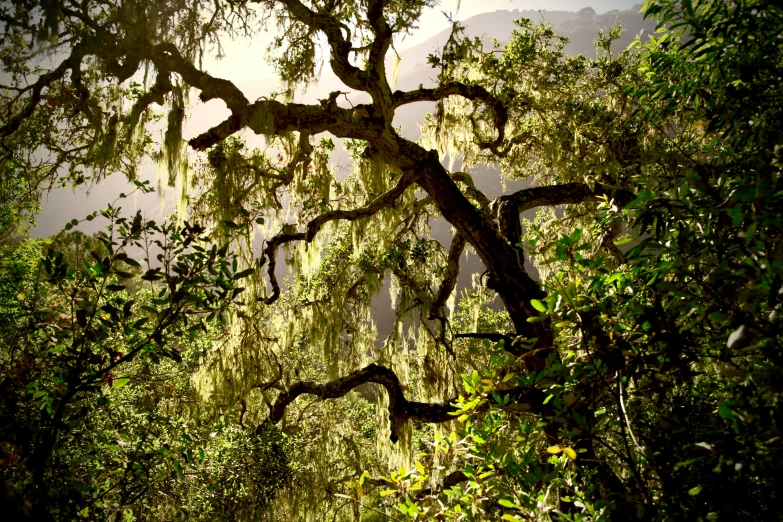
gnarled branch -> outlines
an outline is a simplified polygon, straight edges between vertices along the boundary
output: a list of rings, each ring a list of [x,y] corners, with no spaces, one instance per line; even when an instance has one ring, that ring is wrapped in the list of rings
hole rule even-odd
[[[277,424],[283,417],[287,407],[301,395],[308,394],[324,399],[340,398],[362,384],[371,383],[381,384],[387,391],[389,396],[389,417],[391,425],[391,441],[396,442],[399,437],[399,431],[405,421],[411,419],[431,423],[442,423],[454,418],[449,413],[455,409],[451,404],[451,400],[441,404],[434,404],[410,401],[405,397],[402,386],[397,376],[392,370],[377,364],[371,364],[345,376],[326,383],[308,380],[295,383],[278,396],[271,409],[268,418],[257,428],[262,431],[264,423]]]
[[[8,119],[7,123],[0,127],[0,136],[7,136],[15,132],[21,125],[23,121],[31,116],[41,100],[41,96],[43,89],[47,87],[53,82],[62,79],[65,74],[68,70],[74,70],[81,67],[81,63],[88,51],[86,43],[78,43],[73,48],[70,55],[64,60],[53,70],[47,73],[41,75],[32,87],[30,96],[25,105],[19,112]]]
[[[456,407],[451,404],[458,400],[454,398],[441,403],[426,403],[415,401],[410,401],[405,397],[403,388],[397,375],[389,368],[373,363],[361,369],[356,370],[345,376],[326,383],[309,380],[298,381],[278,396],[270,409],[269,415],[257,428],[257,433],[261,433],[267,424],[277,424],[283,419],[287,407],[301,395],[314,395],[322,399],[341,398],[360,385],[370,383],[379,384],[385,388],[389,397],[388,407],[391,432],[390,440],[395,443],[399,438],[399,432],[404,422],[410,419],[430,423],[442,423],[453,419]],[[496,392],[500,397],[511,396],[517,405],[528,401],[530,407],[539,412],[543,410],[543,393],[535,388],[516,387]],[[488,408],[486,403],[474,411],[482,411]]]
[[[467,242],[465,236],[458,232],[453,237],[447,260],[447,265],[445,273],[437,294],[430,307],[429,318],[432,319],[442,316],[442,310],[456,286],[460,269],[460,258],[465,248]]]
[[[367,205],[363,207],[351,210],[344,210],[340,209],[326,212],[310,221],[307,226],[307,234],[306,238],[308,242],[312,241],[319,230],[328,222],[336,220],[344,220],[353,221],[371,216],[375,214],[383,208],[391,206],[402,195],[404,191],[416,181],[416,176],[415,171],[407,171],[402,176],[396,185],[388,191],[380,195]]]
[[[493,203],[498,209],[505,203],[513,205],[518,213],[541,206],[553,206],[579,203],[598,200],[603,195],[614,199],[618,206],[623,207],[630,203],[636,196],[628,190],[613,188],[598,184],[593,188],[583,183],[568,183],[560,185],[534,187],[520,190],[512,194],[498,198]]]
[[[300,232],[291,233],[285,232],[278,234],[268,241],[259,261],[259,268],[268,263],[267,273],[272,287],[272,294],[263,300],[267,304],[271,304],[279,298],[280,290],[275,273],[276,261],[276,255],[278,247],[289,242],[305,240],[310,243],[323,226],[330,221],[339,220],[353,221],[364,218],[371,217],[383,208],[393,205],[406,189],[416,181],[416,173],[412,170],[404,173],[395,187],[377,197],[366,206],[351,210],[333,210],[320,215],[308,223],[306,233]]]
[[[411,103],[427,101],[438,101],[452,95],[457,95],[473,101],[481,101],[494,112],[494,123],[497,130],[497,137],[492,141],[479,143],[480,148],[493,150],[498,148],[505,138],[505,126],[508,121],[508,111],[501,101],[483,87],[478,85],[468,85],[460,82],[452,81],[435,88],[423,88],[408,92],[394,91],[394,108]]]
[[[293,18],[313,29],[323,32],[326,36],[331,49],[330,65],[338,78],[351,88],[367,92],[372,89],[373,83],[367,72],[351,64],[350,59],[352,44],[343,35],[344,26],[330,15],[316,12],[310,9],[299,0],[277,0],[284,5]]]

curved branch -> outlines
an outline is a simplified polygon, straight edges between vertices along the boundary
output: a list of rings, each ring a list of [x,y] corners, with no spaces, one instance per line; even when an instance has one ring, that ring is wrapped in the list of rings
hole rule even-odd
[[[352,50],[352,44],[343,35],[343,26],[330,15],[315,12],[298,0],[277,0],[284,5],[293,18],[313,29],[323,32],[326,36],[331,49],[330,65],[338,78],[351,88],[367,92],[371,91],[372,83],[368,73],[350,63],[350,54]]]
[[[494,150],[498,148],[505,138],[505,126],[508,120],[508,111],[501,101],[483,87],[476,85],[470,85],[459,82],[449,82],[435,88],[422,88],[409,92],[394,91],[394,108],[411,103],[429,101],[438,101],[452,95],[458,95],[473,101],[481,101],[494,112],[494,123],[498,134],[496,138],[489,142],[479,142],[480,148]]]
[[[583,183],[568,183],[560,185],[534,187],[520,190],[512,194],[498,198],[493,204],[499,209],[505,203],[510,204],[517,208],[518,213],[541,206],[553,206],[580,203],[590,201],[596,201],[602,196],[611,197],[622,209],[637,197],[632,192],[622,189],[616,189],[598,184],[593,188]]]
[[[203,103],[213,99],[221,99],[232,113],[226,120],[188,142],[194,150],[204,150],[215,145],[246,126],[258,134],[270,135],[296,131],[312,134],[328,131],[338,137],[353,137],[366,140],[380,134],[383,125],[371,118],[368,106],[360,105],[350,109],[343,109],[334,104],[311,105],[294,103],[282,103],[276,100],[260,100],[251,104],[241,90],[230,81],[214,77],[200,70],[180,55],[174,44],[164,43],[153,47],[148,56],[159,69],[174,72],[180,75],[187,84],[201,90],[200,98]]]
[[[402,176],[395,187],[377,197],[367,205],[358,209],[348,210],[335,210],[327,212],[313,219],[307,226],[307,234],[306,239],[308,242],[312,241],[317,233],[326,223],[336,220],[344,220],[353,221],[372,216],[383,208],[391,206],[402,195],[404,191],[416,181],[416,175],[414,171],[407,171]]]
[[[465,236],[458,232],[453,237],[447,260],[447,268],[437,294],[430,307],[429,318],[432,319],[443,315],[442,310],[456,286],[460,269],[460,258],[465,248],[467,242]]]
[[[386,55],[392,43],[393,32],[386,19],[383,12],[388,0],[370,0],[368,5],[367,14],[368,21],[375,37],[370,49],[368,62],[371,68],[371,76],[377,92],[372,92],[373,100],[379,104],[382,114],[393,115],[393,97],[390,86],[386,77]]]
[[[306,235],[303,233],[279,233],[267,242],[267,246],[264,249],[261,258],[259,258],[259,269],[268,263],[267,273],[272,287],[272,294],[266,298],[260,299],[267,305],[271,304],[279,298],[280,292],[280,288],[275,273],[277,249],[282,245],[290,242],[304,240]]]
[[[451,404],[452,400],[439,404],[435,404],[410,401],[405,397],[402,386],[397,376],[392,370],[377,364],[371,364],[345,376],[326,383],[308,380],[295,383],[286,391],[280,394],[274,403],[266,420],[258,427],[260,431],[265,423],[277,424],[284,416],[286,408],[300,396],[305,394],[314,395],[322,399],[340,398],[362,384],[371,383],[379,384],[387,390],[389,398],[389,417],[391,425],[391,441],[396,442],[399,437],[399,431],[405,421],[409,419],[418,420],[429,423],[441,423],[451,420],[455,417],[449,413],[455,409]]]
[[[360,385],[370,383],[380,384],[386,389],[389,399],[388,407],[391,432],[390,440],[395,443],[399,438],[399,432],[404,422],[410,419],[430,423],[442,423],[454,419],[454,413],[457,407],[451,404],[459,399],[454,398],[441,403],[426,403],[415,401],[410,401],[405,397],[403,387],[397,375],[389,368],[373,363],[361,369],[356,370],[345,376],[326,383],[309,380],[299,381],[290,386],[287,391],[280,393],[271,408],[268,417],[257,428],[257,433],[261,433],[267,424],[277,424],[283,419],[287,407],[301,395],[314,395],[322,399],[341,398]],[[526,402],[534,412],[543,412],[543,392],[535,388],[516,387],[496,392],[500,397],[511,396],[517,405]],[[486,402],[473,411],[484,411],[489,407]]]
[[[47,73],[41,75],[32,87],[30,96],[24,108],[18,113],[12,116],[0,129],[0,136],[8,136],[17,130],[21,125],[23,121],[31,116],[41,100],[41,94],[44,88],[49,86],[53,82],[62,79],[66,71],[79,69],[82,61],[87,52],[87,45],[84,43],[78,43],[73,48],[70,55],[64,60],[53,70]]]
[[[451,175],[452,179],[464,183],[466,186],[466,192],[472,199],[478,203],[480,208],[486,213],[491,203],[485,194],[476,188],[475,184],[472,178],[468,173],[462,172],[456,172]]]
[[[291,233],[286,231],[278,234],[268,241],[259,261],[259,268],[268,263],[267,273],[272,287],[272,294],[262,300],[267,304],[271,304],[279,298],[280,288],[275,274],[277,250],[279,246],[291,242],[304,240],[311,243],[315,236],[326,223],[336,220],[344,220],[353,221],[364,218],[370,217],[383,208],[393,205],[406,189],[414,183],[417,177],[415,171],[406,171],[395,187],[375,199],[364,207],[351,210],[335,210],[327,212],[317,217],[308,223],[306,233],[300,232]]]
[[[240,113],[249,106],[249,102],[242,91],[230,81],[214,77],[200,70],[180,55],[175,45],[170,43],[164,43],[153,46],[150,57],[157,67],[178,73],[186,83],[202,91],[199,97],[203,103],[216,98],[223,100],[228,108],[235,114]]]

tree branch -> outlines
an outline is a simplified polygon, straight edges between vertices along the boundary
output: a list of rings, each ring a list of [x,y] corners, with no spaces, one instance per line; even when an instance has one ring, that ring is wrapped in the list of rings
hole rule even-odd
[[[434,151],[426,152],[420,146],[407,142],[400,137],[398,144],[400,152],[396,156],[398,160],[415,161],[423,175],[419,184],[430,196],[443,216],[459,231],[474,248],[497,284],[497,290],[507,309],[518,333],[529,338],[538,338],[540,346],[551,346],[551,331],[546,321],[531,323],[527,322],[527,318],[538,314],[530,303],[530,299],[541,299],[545,295],[538,283],[531,278],[520,264],[516,250],[506,242],[484,213],[475,207],[464,195],[440,163],[437,155]],[[542,358],[541,365],[545,363],[546,356]]]
[[[580,203],[590,201],[596,201],[603,195],[615,200],[619,207],[624,207],[637,197],[631,192],[623,189],[616,189],[602,185],[596,184],[595,188],[591,188],[585,183],[565,183],[567,184],[535,187],[520,190],[510,195],[500,197],[492,203],[499,209],[504,202],[515,206],[518,213],[541,206],[551,206]]]
[[[311,105],[295,103],[284,103],[274,100],[260,100],[241,109],[213,128],[189,141],[190,146],[196,150],[204,150],[215,145],[243,128],[248,127],[257,134],[270,135],[278,135],[288,132],[296,131],[314,134],[329,132],[335,136],[367,140],[378,137],[383,129],[383,121],[371,117],[367,105],[359,105],[350,109],[341,108],[331,104],[323,105]]]
[[[315,12],[306,6],[299,0],[277,0],[284,5],[293,18],[313,29],[323,32],[326,36],[331,49],[330,62],[333,71],[341,81],[351,88],[367,92],[371,91],[372,83],[368,73],[350,63],[350,54],[352,50],[352,44],[343,35],[343,26],[330,15]]]
[[[430,307],[429,316],[430,319],[443,316],[442,310],[456,286],[460,269],[460,258],[465,248],[467,242],[465,236],[457,231],[453,237],[447,260],[447,267],[444,276],[437,294]]]
[[[283,244],[295,241],[312,241],[320,230],[326,223],[336,220],[344,220],[353,221],[364,218],[371,217],[383,208],[393,205],[406,189],[416,181],[416,172],[411,170],[404,173],[397,185],[385,193],[379,196],[366,206],[351,210],[333,210],[320,215],[308,223],[306,233],[300,232],[281,232],[268,241],[260,260],[259,268],[268,263],[267,273],[272,287],[272,294],[263,300],[267,304],[273,303],[279,296],[280,290],[275,273],[277,248]]]
[[[399,431],[406,420],[411,419],[431,423],[441,423],[455,418],[449,413],[455,409],[451,404],[451,400],[441,404],[434,404],[410,401],[404,396],[403,389],[398,377],[391,369],[375,364],[371,364],[344,377],[325,383],[308,380],[295,383],[278,396],[271,409],[268,418],[257,428],[261,431],[266,423],[277,424],[284,416],[286,408],[300,396],[305,394],[314,395],[322,399],[340,398],[362,384],[371,383],[379,384],[387,390],[389,397],[389,416],[391,431],[391,441],[396,442],[399,437]]]
[[[308,223],[306,239],[309,243],[326,223],[335,220],[344,220],[353,221],[372,216],[383,208],[390,206],[402,195],[404,191],[416,181],[416,172],[411,170],[404,173],[395,187],[377,197],[367,205],[358,209],[348,210],[333,210],[320,215]]]
[[[279,298],[280,292],[280,288],[275,274],[277,250],[279,246],[294,241],[300,241],[305,239],[305,233],[279,233],[268,241],[259,260],[259,268],[263,268],[264,264],[268,264],[267,272],[272,288],[272,294],[262,300],[267,305],[271,304]]]
[[[290,386],[287,391],[280,393],[271,408],[268,416],[256,429],[256,433],[262,433],[267,424],[277,424],[283,419],[287,407],[301,395],[314,395],[322,399],[341,398],[360,385],[370,383],[379,384],[385,388],[389,397],[389,416],[391,432],[390,441],[396,442],[404,422],[410,419],[430,423],[442,423],[456,418],[452,413],[457,409],[452,404],[459,399],[453,398],[441,403],[426,403],[408,400],[404,395],[403,388],[396,374],[388,368],[374,363],[345,376],[326,383],[309,380],[299,381]],[[514,387],[510,389],[497,391],[500,397],[511,396],[516,404],[528,403],[534,412],[540,412],[547,408],[543,404],[544,393],[535,388]],[[473,411],[485,411],[488,407],[488,403],[477,407]]]
[[[87,53],[87,45],[84,43],[78,43],[73,48],[70,55],[64,60],[53,70],[47,73],[41,75],[32,87],[30,96],[24,108],[10,118],[0,129],[0,136],[8,136],[17,130],[21,125],[23,121],[31,116],[41,100],[41,94],[44,88],[49,86],[53,82],[62,79],[67,70],[71,70],[78,69],[81,65],[82,60]]]
[[[408,92],[394,91],[394,108],[411,103],[427,101],[438,101],[452,95],[458,95],[473,101],[481,101],[494,112],[494,123],[498,133],[496,138],[489,142],[479,142],[480,148],[494,150],[498,148],[505,138],[505,126],[508,120],[508,113],[504,105],[492,94],[484,88],[478,85],[469,85],[459,82],[449,82],[436,88],[423,88]]]

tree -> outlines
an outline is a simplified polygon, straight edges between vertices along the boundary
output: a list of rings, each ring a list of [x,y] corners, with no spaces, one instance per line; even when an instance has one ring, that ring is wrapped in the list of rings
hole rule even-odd
[[[780,449],[778,296],[780,285],[780,88],[775,75],[782,63],[780,8],[766,2],[647,2],[646,13],[661,20],[662,35],[635,49],[613,50],[619,27],[598,38],[598,58],[565,57],[562,41],[550,28],[521,21],[509,44],[488,49],[454,29],[442,51],[428,58],[437,76],[435,86],[394,91],[386,61],[397,35],[410,31],[433,0],[260,1],[254,2],[23,2],[3,7],[5,64],[14,84],[4,87],[3,162],[35,191],[48,182],[79,182],[120,170],[134,183],[142,156],[152,155],[191,192],[183,198],[184,226],[144,224],[170,241],[172,255],[144,275],[172,283],[158,326],[175,338],[198,330],[175,326],[184,314],[173,302],[193,307],[193,314],[215,312],[218,298],[243,299],[241,308],[230,308],[225,344],[205,351],[193,376],[205,410],[249,430],[228,437],[288,437],[301,469],[273,468],[274,458],[258,457],[289,486],[274,494],[277,510],[241,511],[248,516],[357,517],[396,508],[410,518],[466,513],[469,518],[639,519],[744,517],[769,518],[778,515],[773,454]],[[253,35],[274,25],[279,33],[270,50],[284,90],[251,102],[231,80],[213,77],[199,66],[207,53],[219,53],[221,39]],[[203,103],[221,100],[231,116],[184,143],[181,126],[191,89]],[[367,96],[362,104],[337,91],[316,105],[293,102],[298,89],[315,80],[324,60],[347,89]],[[399,108],[424,101],[436,103],[417,143],[402,137],[392,123]],[[491,199],[478,189],[470,169],[493,164],[503,180],[524,179],[529,187]],[[95,293],[83,314],[98,314],[104,282],[118,254],[107,239],[108,254],[80,276]],[[44,439],[31,463],[34,488],[40,488],[62,414],[52,412],[39,429]],[[390,280],[396,327],[386,340],[379,339],[372,315],[373,298]],[[474,251],[485,269],[455,307],[457,277],[464,251]],[[97,370],[79,367],[63,393],[86,392],[115,366],[96,360]],[[334,138],[342,139],[353,160],[352,174],[340,180],[330,167]],[[165,133],[158,153],[147,129],[153,105],[169,105]],[[74,275],[53,252],[43,264],[55,286]],[[267,138],[275,153],[252,149],[234,135],[244,129]],[[107,212],[130,245],[143,225]],[[455,230],[450,242],[437,241],[430,232],[433,219],[443,217]],[[79,346],[105,349],[123,318]],[[117,501],[130,507],[144,519],[160,516],[137,498]],[[191,484],[177,501],[181,506],[206,493]],[[51,516],[74,516],[54,501],[40,508]],[[53,392],[25,385],[18,396],[51,397]],[[52,70],[32,66],[41,52],[53,57]],[[283,289],[277,264],[283,254],[290,267]],[[738,489],[761,501],[745,504],[730,494]],[[146,328],[161,355],[177,357]],[[463,163],[460,172],[442,165],[446,155]],[[533,208],[538,216],[523,225],[519,214]],[[139,344],[125,362],[147,354]],[[258,233],[264,238],[260,255],[253,255]],[[231,282],[248,277],[244,293]],[[75,318],[85,333],[92,323]],[[388,490],[376,491],[388,474]]]

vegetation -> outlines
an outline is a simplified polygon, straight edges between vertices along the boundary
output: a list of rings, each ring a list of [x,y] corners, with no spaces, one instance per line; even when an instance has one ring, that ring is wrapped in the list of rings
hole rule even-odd
[[[3,3],[2,65],[8,79],[0,88],[2,258],[0,262],[0,463],[4,515],[21,520],[772,520],[782,519],[778,465],[781,450],[781,327],[783,199],[783,6],[767,0],[647,0],[642,12],[660,22],[658,33],[616,50],[619,26],[598,36],[596,58],[565,56],[564,41],[548,27],[523,20],[505,45],[466,38],[457,22],[443,50],[429,57],[436,84],[408,91],[394,90],[389,62],[396,36],[410,32],[436,0],[117,0]],[[269,53],[281,80],[281,91],[251,102],[231,80],[213,77],[200,65],[229,39],[251,37],[269,29],[278,31]],[[105,210],[72,220],[54,239],[25,237],[46,188],[95,182],[114,172],[125,173],[130,188]],[[146,158],[155,159],[183,193],[177,215],[160,224],[120,207],[134,193],[154,190],[137,175]],[[348,90],[365,93],[365,103],[336,91],[316,105],[293,101],[326,62]],[[195,93],[202,103],[225,104],[230,116],[184,143],[181,124]],[[392,123],[398,108],[434,101],[418,142],[403,138]],[[493,199],[479,189],[478,175],[526,183]],[[484,265],[467,289],[456,288],[467,251]],[[353,162],[350,175],[337,175],[330,161],[340,140]],[[376,308],[393,309],[394,327],[386,338],[378,331]],[[104,220],[105,230],[92,238],[74,230],[82,221]],[[267,151],[249,147],[241,130],[265,137]],[[454,228],[445,242],[431,231],[439,218]],[[156,123],[164,128],[161,141],[152,138]]]

